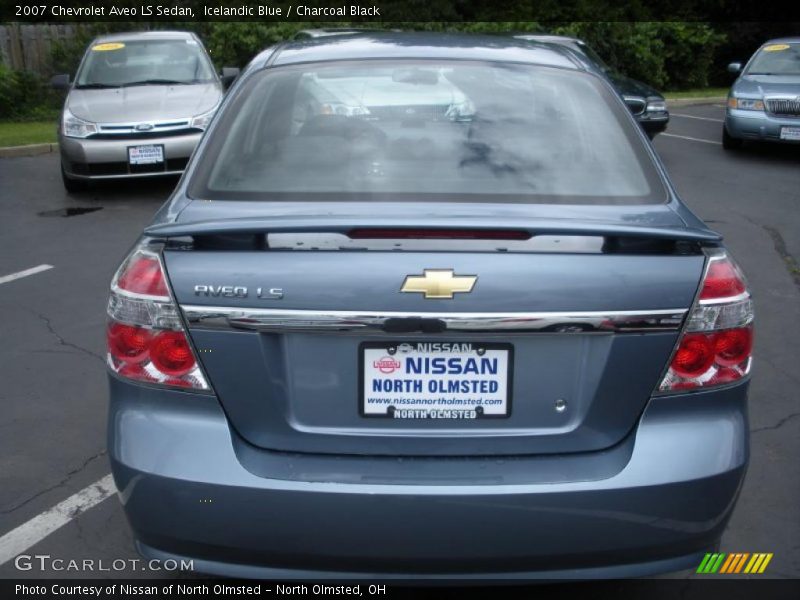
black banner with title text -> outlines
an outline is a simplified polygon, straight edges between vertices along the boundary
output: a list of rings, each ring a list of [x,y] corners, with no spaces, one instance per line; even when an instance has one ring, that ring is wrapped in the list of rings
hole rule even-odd
[[[499,2],[492,0],[218,0],[179,0],[154,2],[146,0],[5,0],[0,5],[0,22],[52,22],[56,23],[118,21],[178,22],[231,21],[273,22],[292,21],[337,22],[341,21],[384,22],[434,21],[451,22],[536,21],[549,23],[572,21],[705,21],[715,22],[736,21],[787,21],[800,20],[800,4],[743,2],[732,0],[667,0],[660,2],[648,2],[643,0],[519,0],[512,2]]]

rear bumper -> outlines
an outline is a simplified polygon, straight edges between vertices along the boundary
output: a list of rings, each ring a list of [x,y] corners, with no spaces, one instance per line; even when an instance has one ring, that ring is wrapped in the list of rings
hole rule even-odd
[[[496,459],[330,457],[271,452],[247,446],[231,428],[214,397],[151,389],[112,379],[109,430],[109,453],[120,496],[141,553],[152,558],[194,558],[196,570],[225,575],[279,578],[409,578],[467,579],[628,577],[693,567],[707,550],[715,548],[730,515],[743,479],[748,458],[746,384],[713,392],[652,400],[635,431],[616,447],[603,452],[595,477],[584,474],[569,480],[568,456]]]
[[[726,109],[725,128],[730,136],[737,139],[768,141],[795,144],[800,143],[800,141],[781,140],[780,136],[782,127],[800,127],[800,118],[785,118],[777,117],[763,111],[756,111],[733,109]]]
[[[144,558],[157,560],[163,563],[168,560],[173,560],[180,564],[186,564],[190,560],[194,571],[230,577],[287,581],[320,580],[377,580],[401,583],[419,580],[458,584],[473,582],[477,584],[508,581],[533,580],[549,581],[632,578],[696,568],[705,556],[703,552],[661,560],[595,567],[505,572],[483,571],[440,573],[397,572],[383,573],[360,571],[346,571],[314,570],[268,567],[201,559],[161,551],[136,541],[136,549]]]
[[[59,147],[65,174],[72,179],[92,180],[178,175],[183,172],[191,155],[202,136],[201,131],[182,135],[135,139],[78,139],[59,136]],[[164,160],[163,164],[132,167],[128,164],[128,148],[136,145],[164,145]]]

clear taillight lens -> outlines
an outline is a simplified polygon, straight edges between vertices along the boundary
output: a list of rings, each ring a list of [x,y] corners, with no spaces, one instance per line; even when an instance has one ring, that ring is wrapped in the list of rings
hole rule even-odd
[[[108,362],[110,368],[121,377],[164,386],[202,390],[209,389],[178,313],[177,307],[170,295],[166,277],[159,253],[148,246],[146,239],[136,247],[117,272],[112,282],[108,306],[109,323],[107,328]]]
[[[699,295],[671,361],[669,368],[658,388],[661,392],[700,389],[732,383],[745,377],[750,371],[753,342],[753,307],[745,278],[737,265],[724,251],[714,250],[710,254]]]

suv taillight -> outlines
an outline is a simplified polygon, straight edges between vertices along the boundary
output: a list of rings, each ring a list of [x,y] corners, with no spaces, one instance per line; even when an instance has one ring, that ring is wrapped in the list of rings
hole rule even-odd
[[[745,278],[736,263],[722,250],[710,250],[700,292],[681,336],[667,372],[657,388],[661,392],[694,390],[732,383],[745,377],[750,371],[753,340],[753,306]]]
[[[171,387],[209,390],[208,386],[180,318],[177,307],[170,293],[159,251],[144,240],[135,247],[113,278],[107,311],[110,318],[107,329],[108,365],[119,376],[138,381]]]

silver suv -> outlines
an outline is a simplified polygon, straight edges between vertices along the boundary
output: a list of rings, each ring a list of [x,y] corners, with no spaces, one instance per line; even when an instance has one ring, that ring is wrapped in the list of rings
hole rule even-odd
[[[226,87],[238,75],[238,69],[223,69],[222,78],[217,75],[207,52],[197,36],[190,32],[156,31],[118,34],[99,37],[90,44],[73,81],[66,75],[56,75],[51,82],[54,87],[69,90],[58,127],[62,177],[67,191],[71,193],[84,189],[91,180],[130,177],[174,175],[182,173],[201,135],[216,111]]]

